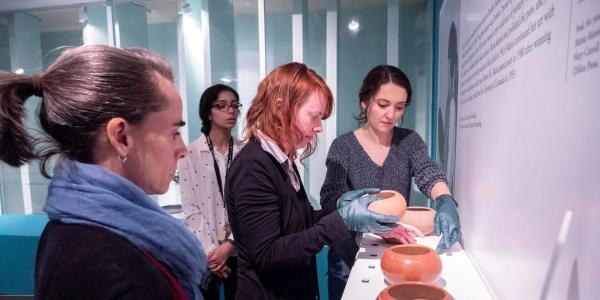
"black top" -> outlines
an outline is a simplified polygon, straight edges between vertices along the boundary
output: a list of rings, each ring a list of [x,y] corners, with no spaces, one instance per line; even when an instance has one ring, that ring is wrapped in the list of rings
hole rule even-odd
[[[238,255],[238,278],[237,299],[318,299],[318,290],[315,255],[324,245],[345,239],[350,236],[343,220],[335,209],[335,203],[324,207],[319,211],[313,211],[302,185],[297,193],[289,180],[284,167],[272,156],[263,150],[257,140],[252,139],[240,152],[234,161],[227,175],[226,192],[226,201],[229,218],[236,241],[235,245]],[[295,173],[300,177],[294,164]]]
[[[35,278],[35,299],[172,299],[169,281],[144,252],[125,238],[104,228],[90,225],[72,224],[66,224],[55,221],[50,221],[42,233],[37,251]]]

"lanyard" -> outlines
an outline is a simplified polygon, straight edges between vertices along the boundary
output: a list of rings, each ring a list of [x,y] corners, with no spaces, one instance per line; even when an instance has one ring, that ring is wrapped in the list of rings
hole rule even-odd
[[[224,202],[224,199],[223,186],[220,174],[220,170],[214,153],[214,148],[211,140],[209,136],[210,135],[205,135],[206,137],[207,143],[213,158],[215,172],[216,174],[218,186]],[[230,166],[233,156],[233,140],[231,137],[229,144],[229,149],[225,173],[226,174]]]

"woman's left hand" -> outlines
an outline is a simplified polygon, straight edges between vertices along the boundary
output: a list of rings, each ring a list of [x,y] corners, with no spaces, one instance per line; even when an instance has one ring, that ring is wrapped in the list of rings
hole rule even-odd
[[[388,232],[382,233],[378,233],[379,236],[385,239],[390,239],[398,242],[402,244],[413,244],[417,241],[413,238],[416,236],[423,237],[424,235],[420,230],[413,226],[408,224],[400,223],[400,225]]]
[[[462,236],[460,222],[457,209],[457,203],[452,196],[447,193],[436,198],[436,215],[434,219],[435,227],[435,235],[442,235],[442,236],[436,250],[440,254],[445,252],[452,247],[452,245],[461,240]]]

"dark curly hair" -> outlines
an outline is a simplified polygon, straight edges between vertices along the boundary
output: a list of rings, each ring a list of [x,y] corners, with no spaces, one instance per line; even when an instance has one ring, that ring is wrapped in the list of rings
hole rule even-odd
[[[211,123],[209,119],[209,115],[211,110],[211,107],[216,100],[218,100],[218,95],[223,91],[228,91],[232,92],[237,100],[239,100],[239,96],[237,92],[232,88],[226,85],[220,84],[215,84],[204,91],[200,98],[199,107],[199,114],[202,124],[201,132],[205,134],[209,134],[211,127]]]

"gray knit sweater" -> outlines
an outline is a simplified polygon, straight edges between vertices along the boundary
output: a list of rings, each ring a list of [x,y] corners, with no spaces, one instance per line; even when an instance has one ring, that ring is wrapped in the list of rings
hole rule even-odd
[[[347,191],[363,188],[375,187],[380,189],[395,190],[401,193],[408,201],[410,197],[410,189],[411,181],[413,177],[419,190],[429,198],[434,184],[440,181],[447,182],[446,178],[436,162],[430,159],[426,145],[417,133],[409,129],[396,127],[394,129],[390,151],[384,162],[383,166],[379,166],[374,163],[359,143],[354,134],[350,132],[336,138],[330,147],[326,162],[327,172],[325,180],[321,190],[321,199],[322,203],[336,200],[338,196]]]
[[[429,157],[426,144],[417,133],[409,129],[394,127],[392,141],[389,153],[381,167],[372,161],[352,132],[340,136],[334,140],[329,150],[326,162],[327,171],[325,180],[320,192],[321,200],[321,206],[334,205],[329,201],[336,201],[341,194],[348,191],[364,188],[378,188],[384,190],[394,190],[400,192],[409,202],[410,196],[411,179],[414,178],[416,184],[419,189],[426,197],[430,198],[432,189],[435,183],[442,181],[447,183],[446,178],[436,162]],[[345,247],[333,245],[339,256],[351,267],[356,252],[350,249],[347,242]],[[347,248],[343,251],[335,248]]]

